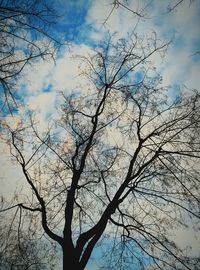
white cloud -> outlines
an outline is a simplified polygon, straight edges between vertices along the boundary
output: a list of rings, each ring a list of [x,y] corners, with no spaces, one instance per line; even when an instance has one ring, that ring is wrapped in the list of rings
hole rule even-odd
[[[1,142],[0,143],[0,162],[1,166],[0,175],[0,184],[1,182],[0,196],[4,196],[8,201],[13,198],[15,192],[17,187],[21,187],[20,186],[23,182],[22,183],[23,176],[21,171],[17,165],[13,162],[11,160],[11,156],[9,152],[9,147],[5,144]]]
[[[126,10],[119,8],[114,8],[113,10],[113,1],[105,1],[107,0],[99,1],[96,0],[92,2],[92,5],[90,10],[89,10],[87,18],[87,23],[91,23],[95,30],[99,32],[102,36],[104,35],[104,31],[108,31],[108,29],[111,33],[118,32],[119,32],[119,37],[126,36],[126,35],[128,31],[132,31],[134,25],[137,21],[134,17],[132,13],[131,13]],[[93,33],[91,33],[91,38],[93,35]]]
[[[21,94],[30,95],[36,95],[48,86],[51,75],[51,71],[54,65],[53,61],[43,61],[41,59],[31,65],[27,66],[25,72],[18,83],[18,84],[20,88],[20,85],[24,87],[21,90]]]
[[[84,45],[74,45],[71,49],[70,51],[64,51],[62,55],[57,61],[56,65],[51,72],[52,76],[50,82],[52,85],[52,89],[56,90],[57,91],[68,91],[70,92],[82,84],[85,84],[86,82],[85,78],[82,76],[80,76],[81,71],[80,66],[81,66],[80,62],[81,62],[79,58],[75,56],[80,55],[86,56],[92,53],[92,51],[88,46]]]
[[[192,228],[186,229],[180,229],[179,227],[175,233],[174,237],[175,237],[177,245],[181,248],[183,249],[188,247],[189,246],[191,247],[190,254],[192,254],[192,256],[200,256],[200,235],[195,232],[194,231]]]
[[[38,63],[28,69],[21,83],[26,85],[27,89],[31,95],[36,95],[39,93],[43,92],[48,85],[51,85],[51,92],[57,91],[68,90],[77,86],[80,82],[79,74],[80,72],[79,68],[80,64],[80,60],[74,56],[78,55],[87,55],[93,52],[88,46],[84,45],[79,46],[77,45],[73,45],[70,50],[66,49],[63,50],[56,60],[56,63],[39,61]]]
[[[79,74],[83,71],[80,58],[74,57],[78,55],[83,55],[87,56],[93,52],[88,46],[84,45],[80,46],[74,45],[69,49],[63,49],[62,53],[59,55],[55,64],[51,62],[44,62],[41,60],[28,67],[23,77],[20,81],[19,84],[21,88],[20,92],[23,96],[25,93],[25,103],[28,108],[35,113],[35,117],[40,120],[40,128],[44,129],[48,123],[48,119],[55,118],[57,115],[57,109],[62,101],[61,97],[59,93],[62,92],[71,93],[77,89],[82,91],[86,91],[89,86],[85,76]]]
[[[194,88],[198,89],[199,85],[199,80],[198,76],[196,76],[199,71],[200,67],[199,63],[195,62],[195,58],[191,56],[195,51],[195,46],[197,42],[200,42],[199,28],[198,25],[200,10],[200,1],[195,1],[189,6],[187,0],[173,12],[162,16],[159,19],[160,24],[155,25],[157,31],[161,36],[174,34],[173,42],[170,46],[168,53],[161,67],[162,69],[162,74],[164,79],[164,83],[169,84],[186,84],[190,88]],[[156,22],[156,19],[153,21]],[[161,5],[160,8],[161,11]]]

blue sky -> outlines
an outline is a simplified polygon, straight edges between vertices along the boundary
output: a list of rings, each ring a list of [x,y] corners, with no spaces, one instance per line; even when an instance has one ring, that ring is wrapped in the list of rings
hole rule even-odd
[[[200,1],[196,0],[190,5],[188,0],[183,1],[181,5],[171,13],[167,12],[167,1],[151,0],[153,1],[142,0],[138,1],[132,0],[128,1],[129,7],[133,9],[138,8],[140,11],[146,5],[145,14],[146,16],[138,21],[138,17],[122,8],[115,8],[104,26],[103,23],[108,16],[112,8],[112,0],[59,0],[57,4],[62,15],[58,20],[55,30],[55,35],[62,35],[65,40],[70,42],[70,48],[67,46],[63,47],[57,57],[56,64],[51,61],[45,61],[40,60],[32,65],[27,67],[24,72],[24,76],[18,81],[18,97],[23,96],[24,102],[30,109],[35,111],[42,127],[44,129],[48,118],[52,116],[56,117],[56,109],[60,102],[59,91],[71,92],[78,88],[83,91],[88,84],[86,79],[79,76],[80,72],[80,63],[77,59],[73,58],[77,55],[85,55],[92,54],[94,49],[105,36],[108,32],[113,33],[117,31],[117,38],[126,37],[128,32],[132,32],[133,26],[137,25],[136,30],[139,34],[147,35],[155,30],[159,38],[166,41],[172,38],[172,42],[164,59],[158,55],[154,56],[151,60],[163,77],[163,85],[171,85],[171,95],[177,89],[181,89],[185,86],[192,89],[198,89],[200,84],[200,32],[199,28],[200,22]],[[17,175],[17,180],[22,178],[20,174],[10,161],[8,152],[5,150],[5,146],[0,142],[1,150],[0,161],[3,165],[3,169],[0,173],[1,189],[2,194],[11,196],[14,192],[14,188],[10,189],[12,175]],[[14,117],[9,116],[6,112],[5,118],[11,126],[16,124],[18,118],[18,114],[24,114],[23,109],[19,108]],[[136,75],[136,79],[141,79],[141,74],[139,71]],[[188,238],[195,240],[192,231]],[[194,245],[195,253],[198,246],[195,241]],[[91,265],[87,268],[95,270],[95,266]],[[181,235],[178,240],[181,244]],[[176,87],[180,84],[180,88]]]
[[[71,0],[67,1],[59,0],[57,6],[58,11],[61,15],[61,16],[57,21],[57,29],[60,33],[64,33],[65,38],[68,42],[68,40],[78,43],[83,41],[80,41],[81,31],[82,28],[85,27],[87,28],[85,24],[86,24],[87,13],[90,8],[91,2],[92,1],[87,0],[85,1],[81,0],[75,1]]]

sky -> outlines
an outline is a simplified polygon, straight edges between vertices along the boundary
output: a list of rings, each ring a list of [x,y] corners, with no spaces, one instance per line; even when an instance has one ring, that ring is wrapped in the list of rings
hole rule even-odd
[[[63,16],[58,20],[57,29],[57,33],[62,33],[64,39],[71,42],[69,47],[65,46],[60,50],[55,63],[51,61],[44,62],[39,60],[33,65],[26,68],[25,74],[19,83],[21,90],[19,92],[24,98],[25,103],[29,105],[32,110],[38,108],[43,116],[47,112],[43,109],[48,107],[51,113],[58,101],[57,93],[60,91],[71,91],[75,88],[80,85],[79,70],[79,61],[72,58],[76,55],[86,55],[92,53],[92,51],[105,36],[108,32],[112,33],[117,32],[117,38],[127,37],[136,25],[136,32],[144,36],[151,35],[155,30],[160,40],[167,41],[172,40],[164,59],[156,55],[151,60],[163,77],[163,85],[179,86],[181,87],[185,86],[191,89],[198,89],[199,85],[199,67],[200,55],[199,51],[200,45],[200,35],[199,31],[200,13],[200,5],[199,1],[194,1],[190,6],[190,1],[186,0],[172,12],[168,14],[167,9],[167,1],[137,1],[129,1],[129,7],[134,10],[138,10],[144,13],[144,17],[138,21],[138,17],[123,8],[115,8],[111,14],[112,6],[112,1],[104,0],[99,1],[91,0],[84,1],[78,0],[71,0],[69,1],[59,0],[59,6],[62,11]],[[86,83],[81,81],[81,84]]]
[[[128,1],[128,8],[141,12],[145,16],[140,18],[136,15],[122,7],[116,7],[112,10],[112,0],[57,0],[57,6],[62,16],[58,18],[56,27],[54,30],[57,35],[62,37],[68,44],[60,49],[55,62],[39,60],[25,69],[23,76],[18,82],[18,95],[21,96],[24,102],[30,109],[35,111],[40,122],[41,128],[45,128],[46,124],[51,117],[57,117],[57,109],[61,101],[59,92],[63,91],[67,93],[72,92],[78,88],[84,91],[84,87],[87,87],[88,82],[80,74],[80,61],[74,56],[92,54],[95,48],[106,35],[109,31],[111,34],[116,32],[116,39],[125,38],[134,28],[136,32],[145,37],[151,33],[156,32],[159,39],[165,41],[172,40],[164,58],[158,55],[154,56],[151,60],[163,77],[163,85],[171,86],[171,95],[176,91],[180,91],[185,88],[192,89],[199,89],[200,81],[200,0],[193,1],[185,0],[170,13],[168,9],[168,1],[150,0]],[[0,194],[12,198],[16,187],[14,183],[19,182],[23,184],[23,178],[20,171],[10,160],[10,154],[1,140],[0,145],[0,156],[1,168],[0,175],[1,187]],[[184,232],[178,232],[177,237],[181,244],[186,244],[187,240],[192,241],[194,249],[194,253],[198,252],[199,247],[197,241],[193,232],[188,231],[184,240],[182,238]],[[23,114],[23,109],[19,108],[14,116],[6,115],[5,117],[8,123],[13,127],[17,123],[18,115]],[[95,266],[91,265],[86,269],[91,270],[95,270]],[[171,4],[177,1],[170,1]]]

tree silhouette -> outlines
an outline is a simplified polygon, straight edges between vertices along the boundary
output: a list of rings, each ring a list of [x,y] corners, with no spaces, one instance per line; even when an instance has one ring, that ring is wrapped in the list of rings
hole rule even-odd
[[[4,211],[20,207],[23,217],[33,214],[41,224],[46,235],[62,247],[63,254],[63,269],[85,269],[97,244],[110,250],[104,254],[102,269],[191,269],[198,268],[198,259],[190,256],[178,247],[173,239],[168,236],[168,231],[181,226],[186,226],[189,215],[194,221],[199,219],[199,169],[197,165],[200,157],[199,138],[199,93],[184,91],[180,94],[170,94],[169,89],[162,86],[162,79],[150,62],[152,56],[157,53],[163,54],[169,44],[160,44],[155,35],[149,38],[147,46],[136,34],[127,40],[123,39],[114,42],[110,37],[98,47],[96,53],[87,57],[81,57],[84,68],[83,75],[87,77],[89,82],[88,89],[83,89],[68,95],[63,94],[64,102],[60,111],[60,117],[45,132],[41,131],[32,114],[29,121],[22,121],[15,130],[10,128],[7,142],[10,146],[11,153],[21,167],[25,179],[33,194],[31,199],[25,197],[12,206],[8,206]]]

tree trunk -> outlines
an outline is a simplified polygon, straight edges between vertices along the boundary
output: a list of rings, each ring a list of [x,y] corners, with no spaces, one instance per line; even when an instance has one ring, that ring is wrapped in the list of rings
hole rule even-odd
[[[63,248],[63,270],[83,270],[83,267],[82,269],[78,260],[75,256],[76,255],[72,253],[74,252],[70,252],[69,249],[67,249]]]

